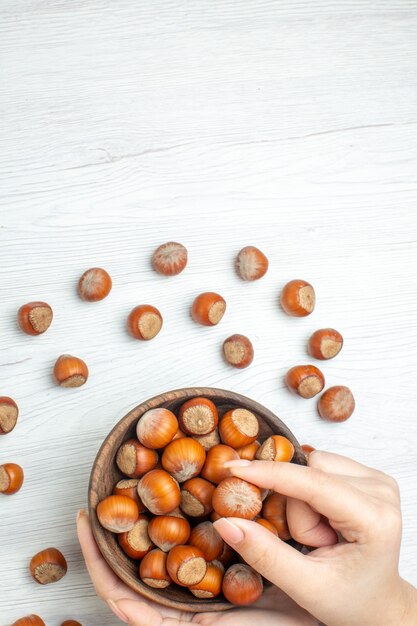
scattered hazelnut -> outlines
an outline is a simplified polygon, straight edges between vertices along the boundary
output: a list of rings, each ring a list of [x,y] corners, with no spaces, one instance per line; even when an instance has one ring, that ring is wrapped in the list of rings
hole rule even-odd
[[[121,495],[110,495],[99,503],[96,511],[98,519],[101,525],[106,529],[117,534],[130,531],[134,526],[139,517],[139,511],[138,506],[132,498]]]
[[[257,417],[249,410],[242,408],[236,408],[226,412],[221,419],[219,425],[219,433],[222,442],[230,447],[237,448],[247,445],[255,441],[259,433],[259,423]]]
[[[162,275],[169,276],[177,275],[183,271],[187,264],[187,256],[188,258],[187,249],[182,244],[175,242],[168,242],[158,247],[153,254],[152,259],[152,265],[155,271]]]
[[[33,556],[30,562],[30,574],[36,582],[43,585],[59,581],[67,573],[67,563],[65,558],[61,552],[55,548],[47,548]]]
[[[300,365],[292,368],[286,373],[285,381],[290,391],[306,399],[312,398],[323,390],[325,383],[324,375],[322,373],[318,368],[312,365]]]
[[[45,626],[45,622],[38,616],[33,614],[19,619],[12,624],[12,626]]]
[[[226,303],[223,297],[216,293],[212,292],[204,292],[197,296],[194,301],[191,310],[191,315],[194,321],[205,326],[210,326],[217,325],[224,315],[226,308]]]
[[[86,301],[93,302],[99,301],[105,298],[109,294],[112,287],[112,280],[109,274],[103,268],[91,268],[84,272],[79,280],[78,287],[78,292],[81,298]]]
[[[116,464],[122,473],[131,478],[137,478],[143,475],[149,471],[155,468],[158,462],[158,455],[156,451],[145,447],[135,439],[129,439],[122,444],[118,450],[116,457]]]
[[[168,587],[171,583],[171,580],[167,571],[166,567],[167,553],[166,553],[159,549],[155,549],[145,555],[141,561],[139,571],[140,577],[144,583],[151,587],[161,589]]]
[[[206,572],[207,565],[202,552],[197,547],[186,545],[181,545],[173,547],[168,554],[166,565],[169,576],[175,582],[181,586],[189,586],[197,584],[202,580]]]
[[[286,462],[290,462],[294,455],[294,446],[288,438],[278,435],[273,435],[266,439],[257,452],[255,457],[259,460],[264,460]]]
[[[226,339],[223,344],[223,352],[225,360],[231,365],[237,368],[242,369],[247,367],[252,363],[254,356],[254,351],[252,343],[246,336],[239,334],[234,334]]]
[[[53,317],[53,311],[49,304],[39,301],[34,301],[21,306],[18,312],[18,323],[20,327],[26,334],[33,335],[38,335],[43,333],[50,327]]]
[[[223,579],[222,590],[225,597],[228,601],[236,605],[246,605],[254,603],[262,595],[263,589],[263,584],[261,576],[246,564],[238,563],[230,567],[226,572]]]
[[[256,486],[232,475],[231,477],[223,479],[216,488],[213,494],[212,502],[214,510],[222,517],[236,517],[253,520],[259,514],[262,508],[262,502],[260,489]]]
[[[343,344],[343,337],[337,330],[328,328],[315,331],[310,338],[308,344],[308,352],[313,357],[320,360],[327,360],[333,358],[341,351]]]
[[[24,473],[22,468],[18,465],[14,463],[7,463],[0,466],[0,493],[7,495],[12,495],[19,491],[23,484],[24,478]]]
[[[163,322],[161,314],[157,308],[151,305],[144,304],[134,308],[129,315],[128,320],[128,329],[130,334],[135,338],[142,340],[151,340],[160,332]]]
[[[348,419],[353,414],[355,407],[355,402],[353,394],[347,386],[334,386],[326,390],[319,399],[318,404],[318,410],[320,415],[323,419],[335,422],[342,422]]]
[[[246,246],[238,253],[236,261],[236,270],[238,275],[245,281],[253,281],[262,278],[266,273],[268,269],[268,259],[259,249],[253,246]]]
[[[89,374],[88,368],[85,362],[80,358],[69,355],[61,355],[57,360],[54,367],[54,376],[55,380],[61,387],[72,388],[79,387],[85,384],[88,378]]]
[[[303,280],[293,280],[285,285],[281,293],[280,301],[283,309],[288,315],[298,317],[303,317],[311,314],[315,306],[315,293],[311,284]]]
[[[218,413],[215,404],[209,399],[201,397],[196,397],[187,401],[180,407],[178,420],[181,428],[184,432],[190,435],[199,436],[208,434],[216,428],[218,423]]]
[[[16,403],[12,398],[8,397],[0,397],[0,435],[4,435],[7,434],[13,430],[17,422],[19,411],[18,407]]]

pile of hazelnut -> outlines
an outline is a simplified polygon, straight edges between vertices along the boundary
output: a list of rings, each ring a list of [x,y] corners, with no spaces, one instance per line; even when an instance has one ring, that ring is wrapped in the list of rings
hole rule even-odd
[[[254,520],[285,541],[290,539],[286,516],[286,497],[277,493],[271,493],[232,475],[224,465],[226,461],[241,459],[255,459],[290,462],[294,454],[294,447],[286,437],[274,434],[259,444],[259,420],[253,412],[241,407],[230,409],[219,419],[217,407],[210,399],[196,396],[181,405],[177,415],[165,408],[150,409],[141,416],[136,427],[137,438],[127,439],[116,453],[116,465],[125,477],[114,486],[113,493],[98,504],[96,512],[100,524],[107,530],[117,534],[118,543],[127,556],[139,562],[138,572],[140,579],[151,588],[162,589],[174,584],[187,589],[197,598],[214,598],[221,593],[232,604],[243,605],[255,602],[263,592],[262,577],[248,565],[223,541],[213,524],[218,518],[229,516]]]

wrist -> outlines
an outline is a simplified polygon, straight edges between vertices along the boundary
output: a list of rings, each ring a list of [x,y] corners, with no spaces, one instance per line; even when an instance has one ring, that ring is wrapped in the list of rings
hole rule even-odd
[[[403,599],[403,606],[402,619],[398,621],[399,626],[414,626],[417,622],[417,589],[405,580],[401,579],[401,583]]]

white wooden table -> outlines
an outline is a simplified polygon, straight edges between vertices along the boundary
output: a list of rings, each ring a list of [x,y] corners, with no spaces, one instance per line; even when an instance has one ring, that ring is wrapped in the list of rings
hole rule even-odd
[[[416,13],[414,0],[255,0],[157,0],[140,3],[123,0],[1,0],[0,41],[2,64],[2,115],[0,247],[0,394],[15,397],[22,412],[16,431],[0,440],[0,460],[22,463],[27,480],[20,494],[0,500],[0,624],[5,626],[26,613],[37,612],[52,626],[71,616],[87,626],[119,623],[95,595],[77,545],[74,522],[77,509],[85,505],[90,468],[103,437],[132,406],[161,391],[192,385],[220,386],[249,395],[278,413],[303,442],[348,455],[396,476],[402,489],[404,526],[401,573],[417,584],[416,504],[417,436],[417,256]],[[329,384],[349,384],[357,399],[357,410],[350,421],[339,425],[323,423],[316,414],[316,403],[292,397],[283,386],[286,368],[307,361],[305,342],[312,330],[333,325],[345,335],[345,347],[338,359],[322,365]],[[303,319],[287,318],[279,308],[277,298],[283,283],[298,276],[313,282],[319,299],[313,316]],[[37,586],[28,575],[28,561],[35,552],[51,544],[62,549],[69,562],[69,574],[57,585]],[[124,323],[131,308],[146,301],[160,307],[166,323],[156,340],[143,344],[128,337]],[[177,278],[165,279],[153,273],[148,260],[155,247],[166,240],[179,240],[189,248],[189,267]],[[200,328],[188,318],[192,298],[202,290],[217,290],[227,298],[228,312],[218,328]],[[18,306],[36,298],[50,302],[56,317],[46,335],[31,339],[18,330],[15,319]],[[70,352],[86,359],[92,373],[86,386],[75,390],[56,388],[50,376],[57,355]],[[115,285],[108,299],[94,305],[79,301],[74,286],[85,268],[99,265],[110,271]],[[258,245],[270,258],[270,271],[259,283],[242,283],[233,272],[234,254],[246,244]],[[236,331],[249,335],[255,344],[256,359],[248,370],[236,371],[221,362],[221,340]]]

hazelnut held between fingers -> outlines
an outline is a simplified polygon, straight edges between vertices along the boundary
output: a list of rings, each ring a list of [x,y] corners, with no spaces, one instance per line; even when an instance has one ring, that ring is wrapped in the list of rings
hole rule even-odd
[[[57,360],[54,367],[54,378],[59,386],[69,388],[75,388],[84,385],[88,378],[89,372],[87,365],[83,360],[77,357],[69,355],[61,355]]]
[[[205,326],[213,326],[218,324],[224,315],[226,308],[226,303],[223,297],[214,292],[205,292],[198,295],[193,302],[191,310],[191,315],[194,321]]]
[[[252,343],[246,336],[239,334],[234,334],[226,339],[223,344],[223,354],[226,361],[228,363],[234,367],[241,369],[248,367],[252,363],[254,356],[254,351]]]
[[[128,330],[131,336],[137,339],[148,341],[157,336],[161,329],[163,324],[163,320],[161,314],[157,308],[151,305],[146,304],[135,307],[130,313],[128,319]]]
[[[337,330],[330,328],[316,330],[310,338],[308,344],[308,352],[313,357],[320,360],[327,360],[333,358],[341,351],[343,344],[343,337]]]
[[[12,624],[12,626],[45,626],[45,622],[38,616],[34,614],[23,617],[19,619]]]
[[[67,573],[67,563],[63,554],[57,548],[47,548],[33,556],[30,563],[30,573],[33,579],[40,584],[45,585],[59,581]]]
[[[230,567],[226,572],[223,579],[222,590],[225,597],[229,602],[238,605],[246,605],[254,603],[262,594],[263,590],[263,584],[261,576],[246,564],[238,563]]]
[[[315,294],[314,289],[311,284],[303,280],[292,280],[284,286],[281,293],[280,300],[282,308],[288,315],[298,317],[303,317],[311,314],[315,306]]]
[[[266,273],[268,269],[268,259],[259,249],[253,246],[246,246],[240,250],[237,256],[235,265],[237,274],[245,281],[253,281],[262,278]]]
[[[14,463],[7,463],[0,466],[0,493],[7,495],[12,495],[19,491],[23,484],[24,478],[24,473],[22,468],[18,465]]]
[[[153,254],[152,259],[152,265],[155,271],[164,276],[172,276],[177,275],[183,271],[187,264],[188,256],[187,249],[182,244],[175,242],[167,242],[167,243],[160,245]]]
[[[112,280],[107,271],[101,268],[92,268],[85,271],[80,278],[78,284],[78,292],[81,298],[82,299],[89,302],[94,302],[102,300],[110,293],[112,286]]]
[[[258,487],[239,478],[233,476],[223,479],[215,489],[212,500],[213,508],[221,517],[235,517],[252,520],[259,514],[262,508],[262,503],[261,492]]]
[[[355,407],[355,402],[353,394],[347,386],[334,386],[326,390],[319,399],[318,406],[318,410],[321,417],[326,420],[336,422],[341,422],[345,421],[353,414]]]
[[[316,367],[312,365],[300,365],[292,368],[286,373],[285,381],[290,391],[306,399],[312,398],[322,391],[325,385],[325,379],[323,373]]]
[[[22,331],[29,335],[38,335],[43,333],[50,327],[53,317],[53,311],[49,304],[39,301],[34,301],[21,306],[18,312],[18,323]]]
[[[12,398],[8,397],[0,397],[0,435],[4,435],[7,434],[13,430],[17,422],[19,411],[18,407],[16,403]]]

